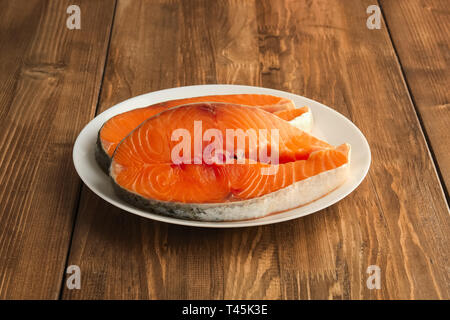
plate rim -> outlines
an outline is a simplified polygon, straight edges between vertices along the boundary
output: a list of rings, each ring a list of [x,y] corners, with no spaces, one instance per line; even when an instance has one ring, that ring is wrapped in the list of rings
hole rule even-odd
[[[72,158],[76,172],[84,184],[94,193],[105,201],[123,210],[141,217],[161,222],[193,227],[214,228],[235,228],[257,226],[279,223],[303,217],[315,213],[317,213],[333,205],[346,197],[356,189],[366,177],[371,166],[372,158],[370,147],[366,138],[359,128],[349,119],[337,111],[326,105],[306,97],[292,93],[275,89],[262,87],[243,85],[217,84],[207,84],[205,85],[199,85],[183,86],[159,90],[138,95],[122,101],[110,107],[90,120],[83,128],[78,135],[73,146]],[[115,115],[117,111],[125,105],[131,104],[135,101],[144,99],[148,96],[164,96],[174,91],[191,90],[197,90],[201,88],[207,88],[211,90],[217,89],[226,91],[232,89],[243,91],[265,91],[265,94],[271,94],[281,96],[295,96],[309,102],[320,106],[346,122],[358,133],[365,147],[367,159],[364,168],[361,172],[360,176],[347,191],[337,196],[320,208],[309,212],[284,216],[273,220],[262,220],[264,217],[249,220],[229,221],[211,221],[189,220],[166,216],[148,212],[130,205],[125,205],[115,200],[104,194],[91,184],[89,180],[84,178],[77,157],[77,153],[80,149],[81,142],[92,124],[93,125],[102,117],[104,122]],[[208,93],[206,94],[233,94],[232,92],[222,93]],[[295,208],[285,211],[287,213],[295,210],[299,208]],[[332,193],[343,187],[341,186],[330,192]],[[196,97],[196,94],[184,96],[187,97]],[[158,99],[154,98],[156,104]],[[168,100],[164,97],[162,101]],[[96,170],[102,171],[99,167]]]

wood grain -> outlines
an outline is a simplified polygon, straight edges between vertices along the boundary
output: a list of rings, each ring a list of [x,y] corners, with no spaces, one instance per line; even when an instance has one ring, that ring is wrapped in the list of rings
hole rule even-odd
[[[103,71],[114,1],[78,1],[82,12],[82,29],[72,31],[66,28],[67,8],[71,3],[67,1],[28,1],[0,1],[0,22],[0,126],[2,130],[0,137],[0,147],[3,151],[0,160],[0,299],[57,299],[59,294],[77,206],[80,184],[73,167],[71,157],[73,142],[77,134],[90,117],[94,115]]]
[[[84,189],[70,260],[70,264],[79,264],[84,275],[83,290],[77,291],[64,290],[63,298],[225,298],[237,296],[274,298],[280,295],[277,269],[273,269],[275,259],[271,228],[248,229],[245,233],[241,231],[193,229],[138,219],[108,205]],[[256,29],[255,8],[251,2],[242,4],[235,1],[204,1],[186,2],[178,1],[128,2],[118,2],[100,109],[103,110],[122,100],[138,94],[174,86],[208,83],[224,83],[259,84],[258,41],[254,36]],[[86,256],[85,252],[96,248],[102,242],[98,237],[116,238],[117,248],[105,246],[103,254]],[[253,270],[260,270],[251,276],[242,262],[244,253]],[[108,221],[108,227],[103,228],[101,221]],[[150,21],[146,18],[150,15],[155,17]],[[115,261],[114,266],[110,265],[111,258]],[[143,280],[138,281],[136,274]],[[118,278],[125,280],[117,283]]]
[[[411,90],[411,94],[424,126],[447,190],[450,186],[450,131],[448,127],[450,120],[450,42],[449,38],[450,30],[450,14],[448,8],[448,1],[433,0],[429,1],[418,0],[408,1],[385,1],[381,0],[380,3],[384,11],[388,26],[408,83]]]
[[[368,1],[355,1],[350,5],[341,1],[118,1],[117,10],[99,110],[104,110],[122,100],[145,92],[182,85],[209,83],[235,83],[272,87],[307,96],[331,106],[354,121],[368,138],[373,154],[372,170],[359,188],[345,199],[320,213],[276,225],[232,230],[206,230],[169,225],[133,216],[109,205],[84,187],[68,263],[79,265],[82,271],[82,290],[64,290],[63,299],[159,298],[164,299],[240,299],[253,298],[314,299],[449,298],[448,249],[450,224],[447,206],[385,25],[381,30],[368,30],[365,25]],[[369,290],[366,285],[368,265],[378,265],[382,272],[381,290]]]
[[[324,230],[307,260],[320,259],[312,254],[321,252],[323,262],[307,264],[313,267],[313,277],[307,270],[298,272],[299,262],[286,264],[293,269],[285,271],[283,283],[289,285],[282,291],[301,297],[324,298],[328,297],[351,298],[428,298],[448,296],[448,275],[446,267],[449,220],[448,211],[413,108],[410,102],[385,26],[379,31],[368,30],[364,25],[366,18],[365,9],[371,3],[357,2],[350,6],[337,2],[300,3],[263,1],[258,3],[258,22],[263,54],[270,52],[277,67],[263,75],[263,85],[298,93],[332,106],[355,122],[363,131],[371,145],[373,160],[369,176],[356,192],[336,206],[326,210],[333,212],[310,217],[318,221],[311,230]],[[379,265],[386,275],[380,292],[367,291],[365,270],[369,264]],[[282,260],[303,256],[311,242],[310,236],[306,242],[290,242],[292,247],[286,250],[284,245],[289,239],[280,239]],[[289,225],[293,234],[304,233],[303,218]],[[313,281],[319,271],[323,278],[318,283]],[[319,244],[328,243],[329,250],[320,249]],[[400,150],[415,150],[403,154]],[[280,235],[290,234],[285,232],[275,232]]]

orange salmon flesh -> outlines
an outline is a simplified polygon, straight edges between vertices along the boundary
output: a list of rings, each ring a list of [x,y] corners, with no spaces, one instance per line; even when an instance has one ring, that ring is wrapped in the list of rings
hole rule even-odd
[[[127,116],[127,128],[118,131],[115,136],[109,136],[111,126],[116,126],[125,118],[121,115],[111,123],[105,123],[105,134],[111,143],[118,144],[113,156],[110,168],[110,174],[115,184],[128,192],[149,199],[163,201],[187,203],[218,203],[253,199],[285,188],[297,182],[344,165],[349,162],[349,146],[345,144],[335,147],[293,126],[275,114],[290,118],[293,107],[276,108],[272,100],[271,109],[238,105],[220,101],[195,103],[186,98],[190,104],[169,109],[168,105],[175,106],[180,102],[167,102],[156,107],[133,110],[136,116],[133,126],[139,125],[144,113],[148,119],[128,135],[130,126],[130,112]],[[243,152],[244,159],[242,163],[194,163],[195,147],[195,125],[196,121],[202,123],[202,135],[209,129],[214,129],[225,137],[227,130],[266,130],[268,134],[264,139],[257,135],[254,141],[247,138]],[[184,160],[188,154],[191,162],[174,164],[173,151],[181,141],[173,138],[173,132],[180,129],[190,132],[188,144],[190,149],[183,151]],[[277,164],[248,158],[253,149],[278,150],[280,160]],[[232,150],[232,157],[239,153],[237,140],[224,143],[223,149]],[[202,140],[200,148],[203,153],[211,142]],[[278,146],[273,145],[272,132],[277,132]],[[289,105],[289,102],[279,98],[280,105]],[[119,144],[121,135],[126,136]],[[208,98],[219,100],[217,96]],[[242,98],[242,94],[233,99]],[[160,113],[156,111],[166,110]],[[149,114],[155,115],[149,118]]]
[[[99,133],[99,141],[104,152],[111,158],[119,142],[144,121],[149,118],[159,113],[174,107],[186,104],[201,102],[218,102],[244,105],[257,107],[274,114],[285,120],[291,120],[308,111],[307,107],[298,108],[296,109],[292,101],[286,98],[278,97],[270,95],[252,94],[239,94],[235,95],[217,95],[197,97],[167,101],[142,108],[135,109],[115,116],[105,122]]]

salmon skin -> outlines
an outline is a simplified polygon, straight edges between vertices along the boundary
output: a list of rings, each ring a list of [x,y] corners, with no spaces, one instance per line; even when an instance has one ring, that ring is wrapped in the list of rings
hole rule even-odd
[[[249,106],[256,106],[266,111],[274,114],[284,119],[289,121],[294,125],[305,131],[310,132],[312,127],[312,114],[308,107],[296,108],[293,102],[289,99],[271,95],[253,94],[237,94],[233,95],[217,95],[196,97],[167,101],[142,108],[138,108],[130,111],[119,114],[106,121],[99,131],[97,141],[96,154],[95,152],[97,162],[106,174],[110,164],[111,157],[119,142],[129,134],[134,129],[145,120],[161,112],[174,107],[186,104],[200,102],[216,102],[237,104]]]
[[[260,108],[224,103],[194,103],[170,109],[149,118],[120,142],[114,153],[109,171],[115,190],[119,197],[136,206],[150,211],[182,218],[209,221],[225,221],[251,219],[291,209],[318,199],[341,185],[347,177],[350,160],[350,147],[347,143],[336,147],[316,138],[275,115]],[[243,132],[264,131],[266,135],[245,135],[244,144],[239,145],[235,136],[226,134],[239,131]],[[278,153],[276,161],[269,157],[263,159],[251,157],[262,150]],[[207,158],[208,149],[214,143],[214,153],[227,156]],[[214,131],[214,137],[204,138]],[[199,134],[204,139],[196,139]],[[174,161],[174,154],[179,157]]]

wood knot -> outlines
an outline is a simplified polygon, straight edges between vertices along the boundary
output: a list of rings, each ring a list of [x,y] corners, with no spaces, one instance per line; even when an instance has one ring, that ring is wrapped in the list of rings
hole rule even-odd
[[[27,77],[39,80],[51,78],[58,78],[63,71],[65,70],[66,66],[64,63],[39,63],[35,64],[25,64],[21,71],[21,77]]]

